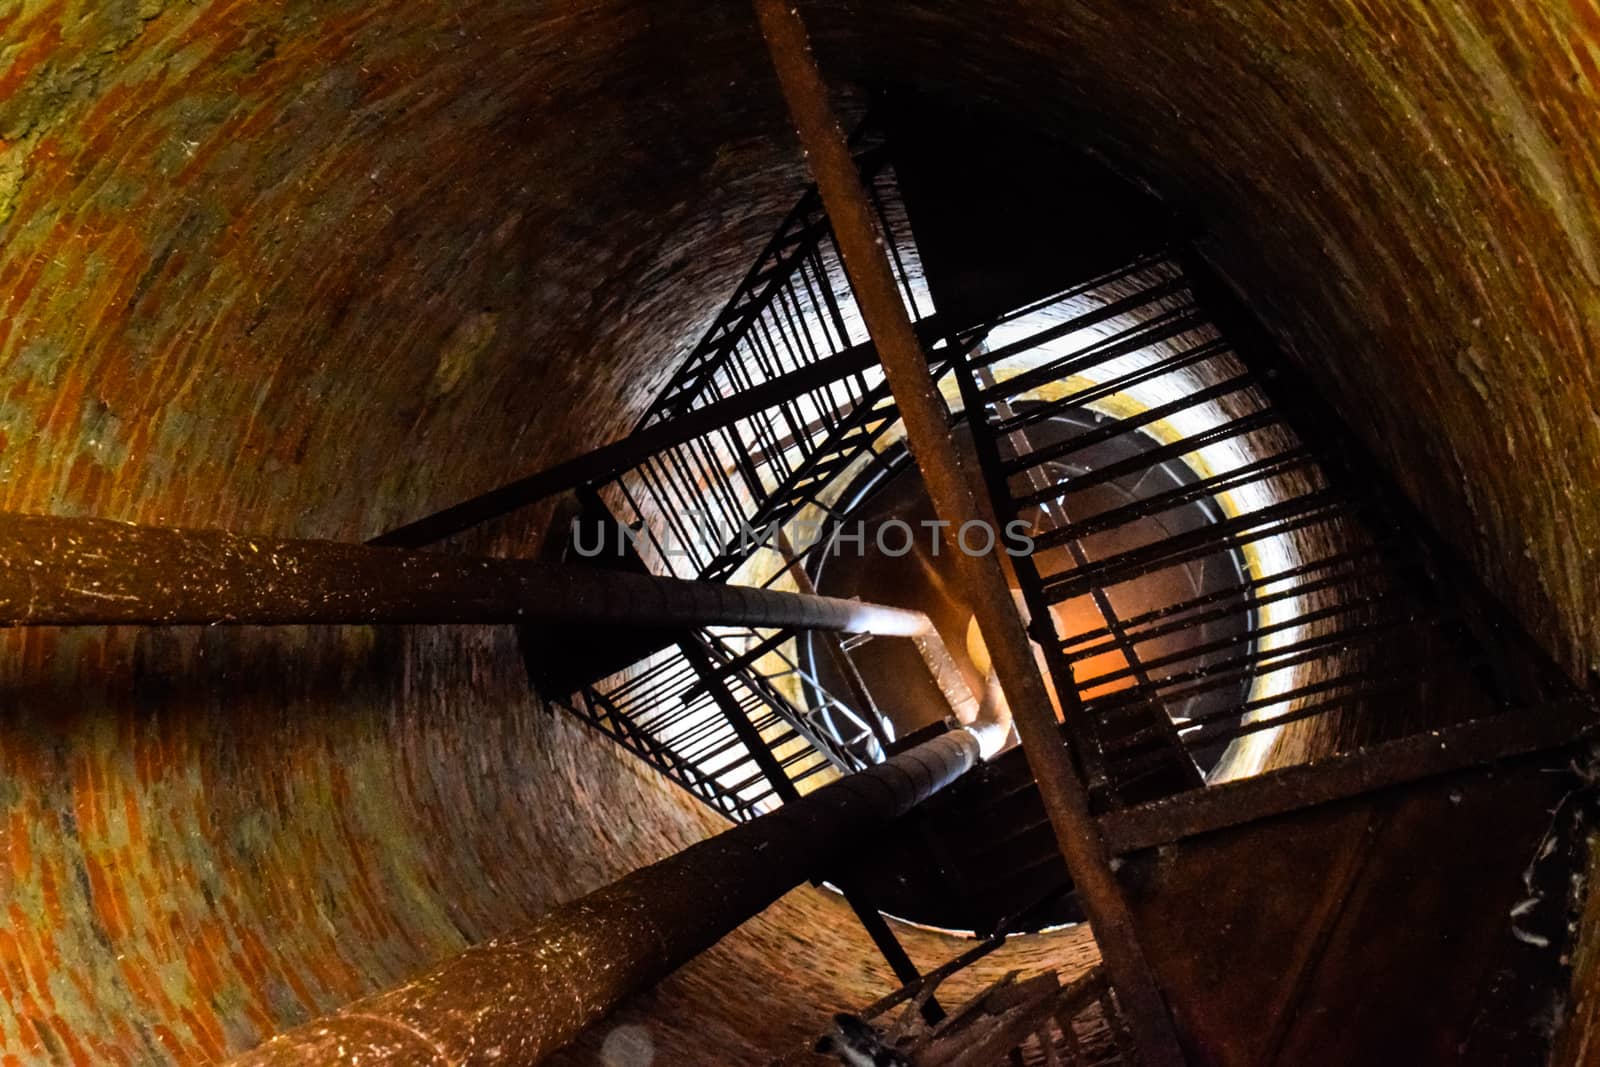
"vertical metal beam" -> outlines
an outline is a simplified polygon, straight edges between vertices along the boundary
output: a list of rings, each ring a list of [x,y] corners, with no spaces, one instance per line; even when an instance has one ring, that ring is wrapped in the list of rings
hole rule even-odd
[[[1048,621],[1051,607],[1043,594],[1043,583],[1032,555],[1025,555],[1014,560],[1030,622],[1055,685],[1067,732],[1072,740],[1078,765],[1087,779],[1090,796],[1109,794],[1110,780],[1099,731],[1093,728],[1076,688],[1072,668]],[[974,449],[982,478],[996,508],[1005,507],[1008,519],[1016,519],[1020,512],[1008,491],[993,436],[985,431],[981,399],[970,358],[963,355],[956,370],[956,379],[973,432]]]
[[[927,359],[903,305],[876,220],[810,50],[806,31],[792,0],[755,0],[755,6],[780,82],[830,218],[847,273],[880,357],[938,517],[957,526],[981,514],[972,487],[948,430],[948,414],[931,378]],[[1136,1037],[1142,1060],[1151,1067],[1184,1063],[1168,1010],[1135,934],[1132,916],[1111,868],[1109,854],[1089,811],[1085,791],[1075,774],[1000,563],[993,555],[954,554],[953,559],[1015,717],[1015,722],[1059,844]]]

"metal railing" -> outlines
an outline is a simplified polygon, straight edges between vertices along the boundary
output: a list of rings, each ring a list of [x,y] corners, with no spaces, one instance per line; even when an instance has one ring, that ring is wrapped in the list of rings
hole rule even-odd
[[[1301,436],[1302,412],[1283,403],[1276,370],[1250,365],[1197,301],[1191,279],[1175,259],[1151,255],[988,325],[959,372],[991,495],[1002,520],[1025,519],[1033,531],[1035,551],[1015,562],[1033,626],[1088,779],[1102,803],[1120,806],[1289,762],[1309,746],[1396,736],[1417,726],[1382,708],[1451,704],[1462,719],[1509,708],[1518,694],[1486,682],[1497,650],[1485,646],[1434,584],[1424,552],[1374,489],[1342,468],[1338,452]],[[1365,734],[1339,725],[1339,714],[1359,708]]]
[[[796,382],[777,403],[709,429],[686,442],[642,458],[638,464],[596,487],[625,525],[638,532],[639,551],[653,572],[725,581],[748,558],[764,530],[819,502],[822,489],[872,451],[896,421],[895,410],[847,282],[819,199],[813,189],[805,194],[719,316],[640,422],[641,431],[775,383]],[[906,305],[917,319],[929,319],[932,307],[921,287],[921,268],[898,202],[893,173],[879,151],[860,160],[892,247]]]
[[[586,484],[581,491],[612,514],[644,568],[657,574],[727,581],[762,551],[775,551],[774,532],[805,511],[817,521],[801,555],[822,549],[843,515],[828,493],[867,466],[897,469],[906,456],[884,446],[898,418],[848,284],[815,189],[803,195],[713,323],[642,418],[636,431],[642,442],[671,424],[702,420],[732,399],[762,394],[771,402],[726,419],[713,419],[688,438],[643,452],[617,474]],[[699,798],[736,820],[748,819],[791,795],[883,758],[882,746],[865,710],[829,691],[805,664],[793,631],[718,630],[700,633],[571,695],[563,702],[575,715],[636,753]],[[921,320],[932,312],[886,153],[871,148],[859,158],[891,242],[907,306]],[[774,561],[753,579],[767,586],[782,580],[786,567]]]

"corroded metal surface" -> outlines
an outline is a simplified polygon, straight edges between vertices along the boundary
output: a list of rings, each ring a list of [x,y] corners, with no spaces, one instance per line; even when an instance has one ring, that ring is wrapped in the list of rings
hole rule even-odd
[[[1513,969],[1531,901],[1523,872],[1542,850],[1555,808],[1573,783],[1565,773],[1570,751],[1554,750],[1224,829],[1130,856],[1124,872],[1134,906],[1193,1063],[1226,1067],[1271,1064],[1318,1067],[1366,1063],[1450,1065],[1542,1062],[1549,1040],[1549,1001],[1507,1017],[1490,994],[1502,971]],[[1188,921],[1201,900],[1207,921]],[[1542,950],[1553,958],[1561,950],[1547,943]],[[1181,925],[1184,937],[1164,936]]]
[[[756,0],[755,6],[783,91],[832,223],[845,266],[905,424],[908,441],[937,514],[955,529],[981,515],[975,494],[975,475],[965,468],[949,434],[949,413],[930,374],[929,359],[908,318],[875,218],[813,56],[803,22],[788,0]],[[1104,843],[1089,813],[1088,798],[1060,736],[1052,704],[1033,657],[1032,647],[997,556],[953,553],[954,571],[987,644],[1046,810],[1075,887],[1129,1015],[1144,1060],[1154,1066],[1181,1063],[1169,1017],[1135,934]]]
[[[923,613],[873,603],[571,565],[415,552],[326,541],[273,539],[234,534],[38,516],[0,515],[0,622],[19,625],[435,623],[556,622],[645,626],[738,625],[792,627],[914,638],[932,627]]]
[[[628,995],[649,988],[812,874],[868,845],[900,816],[971,769],[979,761],[979,741],[963,728],[941,736],[645,868],[542,917],[532,928],[472,948],[422,977],[283,1035],[238,1060],[239,1067],[285,1067],[376,1062],[402,1067],[461,1064],[538,1064]]]
[[[1593,706],[1574,703],[1517,713],[1509,713],[1438,729],[1356,751],[1340,753],[1303,765],[1280,769],[1262,776],[1227,783],[1100,816],[1097,820],[1113,852],[1120,854],[1166,845],[1194,835],[1240,826],[1342,799],[1419,782],[1433,777],[1518,756],[1570,747],[1597,728]]]

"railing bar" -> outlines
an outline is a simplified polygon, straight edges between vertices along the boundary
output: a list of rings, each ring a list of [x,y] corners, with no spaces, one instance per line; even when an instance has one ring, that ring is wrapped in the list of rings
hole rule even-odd
[[[1240,610],[1231,603],[1225,603],[1209,611],[1148,629],[1129,630],[1128,636],[1135,644],[1140,644],[1235,615]],[[1304,596],[1365,577],[1361,572],[1331,576],[1300,586],[1296,586],[1259,597],[1245,598],[1244,610],[1254,610],[1269,604]],[[1102,640],[1099,644],[1065,653],[1068,662],[1078,662],[1115,649],[1115,644]],[[1064,641],[1063,650],[1068,646]]]
[[[1060,412],[1083,406],[1128,390],[1135,386],[1185,369],[1230,351],[1230,346],[1222,339],[1214,339],[1146,366],[1137,368],[1111,381],[1092,386],[1045,404],[1030,408],[1007,424],[1000,426],[1001,432],[1009,432],[1054,416]]]
[[[1169,403],[1147,409],[1132,417],[1112,420],[1100,427],[1068,438],[1007,462],[1003,468],[1007,478],[1024,472],[1033,467],[1109,441],[1166,419],[1179,412],[1209,403],[1256,386],[1253,374],[1246,373],[1196,392],[1187,394]]]
[[[1186,304],[1164,311],[1148,320],[1133,323],[1112,334],[1097,338],[1085,346],[1026,369],[982,390],[979,395],[986,403],[996,397],[1013,397],[1047,384],[1064,380],[1082,372],[1173,341],[1186,334],[1205,330],[1211,323],[1194,304]],[[1005,356],[993,357],[993,351],[983,354],[981,370],[1049,343],[1031,338],[1002,346]]]
[[[1230,722],[1260,709],[1291,703],[1335,689],[1351,689],[1351,693],[1330,700],[1340,700],[1380,691],[1385,687],[1398,687],[1418,684],[1428,673],[1421,669],[1402,673],[1366,671],[1324,679],[1273,696],[1261,698],[1239,705],[1215,710],[1190,718],[1179,726],[1180,734],[1219,722]],[[1140,737],[1138,733],[1110,746],[1108,752],[1130,747]]]
[[[782,377],[783,364],[782,357],[771,335],[771,331],[765,315],[753,323],[749,340],[760,361],[762,371],[770,378]],[[797,434],[803,417],[797,423],[797,417],[792,407],[792,397],[785,397],[776,406],[791,435]],[[778,446],[776,455],[782,462],[784,470],[788,470],[787,461],[782,455],[783,450]]]
[[[1159,282],[1153,286],[1119,298],[1048,326],[1024,338],[1005,344],[980,355],[972,363],[973,369],[980,369],[1018,354],[1044,346],[1058,339],[1133,312],[1148,304],[1188,290],[1187,282],[1179,276]],[[1085,348],[1074,352],[1065,358],[1071,359],[1090,354],[1094,346],[1110,342],[1130,331],[1136,331],[1176,310],[1192,314],[1198,310],[1191,300],[1180,309],[1169,309],[1151,319],[1137,322],[1107,338],[1098,338]]]
[[[1231,548],[1283,534],[1342,515],[1340,496],[1331,490],[1321,490],[1203,527],[1195,531],[1100,560],[1086,567],[1052,575],[1045,583],[1045,591],[1054,603],[1084,593],[1091,584],[1106,588],[1182,564],[1219,550],[1218,541]]]
[[[665,550],[634,493],[626,482],[630,474],[640,482],[640,488],[649,491],[649,483],[635,470],[620,474],[612,484],[616,485],[638,523],[638,531],[642,532],[657,557],[664,562],[666,558]],[[622,523],[625,530],[633,531],[632,523]]]
[[[1303,447],[1290,449],[1165,492],[1151,495],[1126,505],[1093,514],[1050,533],[1068,541],[1075,541],[1202,500],[1281,476],[1298,468],[1315,464],[1315,458]]]
[[[664,525],[683,542],[688,543],[680,519],[680,505],[674,502],[676,491],[668,492],[665,474],[657,469],[658,456],[650,456],[635,470],[649,495],[658,505],[657,510]],[[637,511],[646,529],[653,529],[650,517],[641,509]],[[661,546],[662,562],[669,570],[673,569],[665,545]]]
[[[1353,634],[1339,633],[1315,636],[1304,641],[1272,649],[1258,649],[1250,654],[1165,679],[1154,687],[1158,692],[1176,685],[1195,684],[1176,692],[1166,692],[1158,699],[1165,703],[1179,702],[1224,686],[1243,681],[1256,674],[1269,675],[1306,663],[1325,655],[1329,647],[1344,643],[1349,646],[1367,643],[1398,627],[1404,620],[1394,620],[1390,623]],[[1119,701],[1117,693],[1086,704],[1094,716],[1124,713],[1134,709],[1125,701]]]
[[[893,271],[907,304],[910,319],[914,321],[921,318],[902,253],[887,214],[878,186],[881,172],[863,183],[880,224],[885,246],[893,263]]]
[[[692,509],[693,494],[686,494],[671,475],[662,453],[648,458],[638,469],[652,487],[661,508],[662,517],[667,526],[679,539],[679,553],[669,553],[663,550],[663,565],[674,571],[673,559],[679,555],[686,555],[692,566],[694,561],[694,539],[682,520]]]
[[[1178,265],[1169,257],[1170,253],[1164,249],[1152,252],[1144,253],[1129,263],[1084,282],[1077,283],[1064,290],[1001,316],[985,327],[989,329],[1039,313],[1059,303],[1085,295],[1097,289],[1144,271],[1159,272],[1164,268],[1171,270],[1179,277],[1184,277]]]
[[[1101,467],[1058,484],[1015,498],[1018,507],[1043,504],[1181,458],[1198,450],[1281,422],[1281,415],[1273,409],[1262,409],[1198,432],[1156,448]]]
[[[803,272],[801,276],[813,305],[819,309],[818,324],[823,334],[823,338],[830,348],[841,349],[849,346],[848,334],[830,290],[825,281],[819,276],[813,289],[810,272]],[[852,387],[852,381],[847,378],[830,380],[821,387],[827,396],[829,411],[838,415],[859,403],[860,393]],[[829,315],[837,317],[838,338],[829,337]],[[812,272],[820,269],[820,259],[812,259]],[[864,376],[858,374],[855,380],[864,388]],[[844,399],[840,400],[835,390],[842,391]],[[819,293],[824,296],[826,300],[819,300]]]
[[[736,490],[728,480],[725,467],[704,438],[698,438],[683,446],[669,450],[681,476],[702,491],[695,494],[697,505],[694,512],[706,516],[718,511],[723,519],[736,519],[741,514]],[[680,452],[688,452],[686,458]],[[708,502],[712,510],[706,509]]]
[[[1130,617],[1126,623],[1131,626],[1138,626],[1212,603],[1237,597],[1282,581],[1302,577],[1313,572],[1357,561],[1367,556],[1379,555],[1384,543],[1375,542],[1333,556],[1306,563],[1290,569],[1259,577],[1250,581]],[[1104,627],[1091,631],[1084,631],[1063,639],[1063,647],[1070,647],[1088,640],[1106,636]],[[1362,571],[1356,571],[1352,576],[1359,576]]]
[[[1359,602],[1336,604],[1271,624],[1253,627],[1241,634],[1199,645],[1143,662],[1147,669],[1167,666],[1253,642],[1264,636],[1308,625],[1322,620],[1369,609],[1375,604],[1395,599],[1393,593],[1385,592]],[[1133,677],[1133,670],[1129,668],[1078,680],[1080,689],[1095,688],[1124,678]],[[1158,683],[1164,679],[1154,679]]]
[[[719,315],[710,332],[691,355],[689,363],[674,377],[664,398],[673,394],[686,395],[692,400],[703,387],[708,376],[706,367],[714,368],[728,353],[721,337],[741,335],[748,327],[749,322],[763,311],[777,288],[785,284],[795,262],[816,235],[827,227],[825,218],[815,221],[805,220],[798,237],[800,248],[787,252],[776,251],[783,232],[769,245],[772,275],[762,284],[762,290],[758,295],[743,287],[760,271],[754,267],[734,297]],[[685,405],[672,405],[658,401],[646,415],[646,421],[669,416],[674,406],[680,409]],[[809,193],[785,221],[786,226],[794,219],[805,219]]]

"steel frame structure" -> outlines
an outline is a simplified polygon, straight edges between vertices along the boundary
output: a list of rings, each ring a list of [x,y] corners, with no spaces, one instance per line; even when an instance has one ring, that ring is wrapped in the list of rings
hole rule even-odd
[[[1198,826],[1234,825],[1300,804],[1269,787],[1281,779],[1318,803],[1371,787],[1362,763],[1369,744],[1382,781],[1397,781],[1573,732],[1571,721],[1516,723],[1506,716],[1571,701],[1576,691],[1504,617],[1187,247],[1131,252],[1125,265],[986,322],[946,322],[921,284],[920,263],[884,146],[872,145],[854,159],[888,270],[882,293],[900,304],[932,390],[951,373],[962,402],[941,424],[970,423],[987,498],[1001,522],[1032,521],[1037,551],[1013,562],[1062,721],[1027,747],[1070,750],[1068,791],[1083,788],[1090,836],[1109,833],[1113,852],[1176,838]],[[636,551],[626,565],[661,575],[772,586],[823,550],[854,504],[839,495],[871,465],[890,475],[908,460],[897,403],[816,187],[806,191],[701,339],[626,439],[384,535],[380,544],[423,544],[572,489],[599,503]],[[796,628],[687,630],[630,668],[548,697],[733,821],[749,821],[812,788],[884,757],[861,693],[841,700],[801,667]],[[1347,713],[1377,704],[1439,706],[1438,694],[1460,695],[1465,677],[1480,694],[1450,720],[1407,721],[1349,743],[1337,766],[1213,790],[1199,773],[1196,753],[1268,731],[1358,721]],[[1123,608],[1119,588],[1221,556],[1248,561],[1230,582],[1135,610]],[[1138,969],[1139,946],[1115,923],[1096,922],[1097,935],[1127,941],[1115,979],[1148,1046],[1172,1044]],[[1068,858],[1075,875],[1094,874],[1101,906],[1116,906],[1109,851]],[[816,518],[820,536],[806,551],[779,550],[772,534],[805,513]],[[1133,536],[1152,521],[1193,506],[1212,509],[1211,522],[1157,536]],[[1116,442],[1139,442],[1132,454],[1093,469],[1072,469],[1074,458]],[[1161,464],[1193,467],[1193,477],[1141,495],[1139,480]],[[1422,728],[1465,738],[1450,756],[1410,751]],[[1068,629],[1056,607],[1083,597],[1097,622]],[[1123,486],[1131,499],[1108,507],[1080,507],[1092,491]],[[1059,433],[1062,415],[1088,412],[1097,424]],[[1209,626],[1241,616],[1243,631],[1215,637]],[[1397,636],[1428,654],[1392,655]],[[762,550],[782,557],[765,571],[754,561]],[[1111,653],[1122,665],[1095,671],[1091,663]],[[1046,803],[1052,824],[1071,804]],[[873,931],[891,962],[903,955]]]
[[[1133,257],[1126,266],[951,340],[967,356],[956,369],[990,496],[1003,522],[1035,516],[1036,552],[1015,562],[1033,627],[1058,692],[1082,692],[1082,702],[1061,700],[1084,774],[1103,809],[1201,786],[1193,773],[1195,750],[1388,700],[1413,703],[1476,670],[1488,698],[1448,721],[1462,721],[1551,701],[1572,693],[1549,665],[1526,657],[1473,618],[1491,610],[1473,584],[1457,578],[1452,596],[1440,591],[1443,562],[1372,465],[1356,470],[1349,441],[1335,448],[1319,430],[1331,421],[1308,390],[1291,387],[1286,368],[1262,347],[1236,344],[1200,300],[1197,263],[1159,254]],[[1222,552],[1246,553],[1275,541],[1285,564],[1275,569],[1250,566],[1229,586],[1120,615],[1110,605],[1116,590]],[[1133,482],[1158,464],[1176,461],[1214,467],[1188,485],[1084,515],[1072,505],[1091,489]],[[1202,499],[1232,504],[1205,527],[1139,540],[1140,524]],[[1087,449],[1140,434],[1147,445],[1127,460],[1068,477],[1048,472]],[[1098,427],[1030,449],[1026,433],[1074,409],[1095,411]],[[1064,629],[1057,606],[1081,596],[1095,599],[1102,624],[1075,631]],[[1242,612],[1254,620],[1243,632],[1220,640],[1188,639],[1219,617]],[[1182,719],[1169,709],[1219,692],[1240,694]],[[1084,663],[1120,651],[1123,665],[1092,674]],[[971,338],[1020,334],[1002,345],[974,349]],[[1252,684],[1275,674],[1293,681],[1275,690]],[[1142,390],[1149,404],[1115,404]],[[1140,788],[1152,778],[1165,778],[1156,792]]]
[[[1184,248],[1135,253],[1124,266],[986,323],[943,322],[920,280],[920,263],[885,145],[872,143],[856,157],[901,298],[937,377],[953,372],[963,402],[951,419],[972,424],[985,486],[1001,522],[1036,516],[1036,554],[1014,562],[1081,771],[1099,808],[1110,809],[1201,786],[1192,752],[1420,691],[1455,669],[1473,670],[1493,699],[1467,717],[1558,699],[1571,691],[1525,648],[1507,649],[1494,609],[1450,563],[1371,464],[1363,465],[1323,410]],[[814,186],[804,192],[727,303],[626,439],[377,539],[386,544],[427,540],[571,488],[602,502],[649,572],[725,582],[739,575],[770,587],[823,551],[853,503],[838,496],[870,464],[889,474],[909,459],[896,442],[900,418],[841,264],[833,230]],[[872,712],[825,690],[801,665],[793,630],[694,635],[757,730],[736,730],[732,719],[681,740],[669,727],[684,719],[653,714],[639,703],[639,671],[656,680],[675,670],[689,705],[703,703],[709,690],[674,646],[663,660],[550,697],[726,815],[744,820],[785,792],[784,779],[857,769],[874,757]],[[1344,548],[1243,575],[1229,585],[1136,612],[1117,610],[1117,589],[1224,551],[1241,557],[1274,540],[1312,541],[1331,531]],[[1093,489],[1132,482],[1153,467],[1243,446],[1249,458],[1115,508],[1083,512],[1072,504]],[[1143,522],[1188,506],[1254,494],[1260,506],[1235,508],[1204,527],[1114,552],[1088,550]],[[775,532],[803,514],[814,516],[818,537],[781,566],[750,569]],[[1120,439],[1147,442],[1135,456],[1062,479],[1074,456]],[[1359,655],[1402,634],[1453,654],[1397,660]],[[1052,607],[1083,596],[1095,603],[1098,624],[1069,632],[1056,628]],[[1031,439],[1067,411],[1096,411],[1093,431]],[[1185,637],[1241,612],[1253,621],[1242,634],[1184,644]],[[1107,418],[1112,401],[1166,387],[1168,397]],[[1300,679],[1286,691],[1250,693],[1250,681],[1273,672]],[[1157,437],[1202,409],[1230,413],[1188,432]],[[1113,651],[1123,665],[1094,674],[1085,665]],[[1175,719],[1166,708],[1209,700],[1201,714]],[[774,744],[744,743],[779,722]]]

